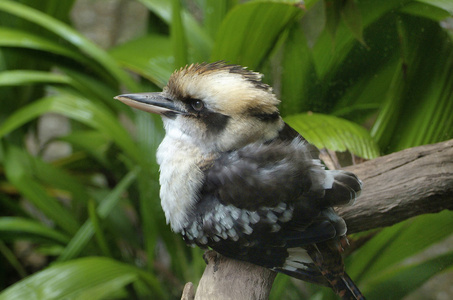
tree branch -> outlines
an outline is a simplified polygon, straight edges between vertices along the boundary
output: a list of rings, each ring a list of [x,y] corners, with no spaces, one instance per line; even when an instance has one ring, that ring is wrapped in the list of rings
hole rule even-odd
[[[354,173],[363,181],[363,188],[362,193],[353,206],[339,208],[338,212],[346,221],[348,228],[348,234],[355,233],[381,227],[389,226],[420,214],[433,213],[439,212],[445,209],[453,210],[453,139],[445,142],[411,148],[346,168],[345,169]]]
[[[214,299],[219,300],[233,300],[250,299],[263,300],[268,299],[269,295],[276,273],[266,268],[249,263],[239,261],[225,257],[212,250],[208,250],[204,255],[207,266],[199,283],[195,297],[195,300],[210,300]]]
[[[338,209],[339,214],[344,218],[348,226],[348,233],[354,233],[391,225],[420,214],[440,212],[445,209],[453,210],[453,139],[445,142],[408,149],[356,165],[344,169],[355,173],[363,182],[362,194],[353,206]],[[195,296],[196,300],[213,299],[247,299],[262,300],[267,299],[276,273],[265,268],[223,257],[212,251],[208,251],[205,255],[205,259],[208,264],[201,279]]]

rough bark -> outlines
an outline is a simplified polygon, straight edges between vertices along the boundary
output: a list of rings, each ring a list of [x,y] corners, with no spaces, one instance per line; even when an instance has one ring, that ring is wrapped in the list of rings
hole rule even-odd
[[[363,192],[354,205],[338,209],[339,214],[344,218],[348,226],[348,233],[354,233],[391,225],[420,214],[440,212],[445,209],[453,210],[453,139],[445,142],[408,149],[356,165],[344,168],[357,174],[363,182]],[[207,266],[198,287],[195,299],[247,299],[260,300],[267,299],[276,273],[265,268],[234,260],[223,257],[212,251],[208,251],[205,256]]]
[[[227,258],[218,254],[211,250],[206,252],[204,256],[207,266],[201,279],[195,296],[195,300],[229,300],[252,299],[261,300],[268,299],[269,295],[276,273],[265,268],[248,263]]]
[[[363,188],[362,193],[353,206],[346,207],[338,209],[339,214],[344,218],[348,226],[348,233],[355,233],[381,227],[389,226],[414,216],[422,214],[439,212],[445,209],[453,210],[453,139],[445,142],[417,147],[404,150],[356,165],[344,169],[354,172],[363,182]]]

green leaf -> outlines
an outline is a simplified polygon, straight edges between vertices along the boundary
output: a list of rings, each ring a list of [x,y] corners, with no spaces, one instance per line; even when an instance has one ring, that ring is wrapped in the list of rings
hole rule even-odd
[[[398,67],[395,71],[393,79],[375,123],[370,132],[386,153],[424,144],[439,142],[453,137],[453,121],[450,117],[453,113],[453,74],[451,70],[453,66],[453,48],[446,33],[437,23],[430,20],[424,20],[402,14],[398,27],[399,40],[401,41],[401,55]],[[426,33],[423,35],[414,34],[412,28],[421,28]],[[430,74],[429,79],[426,78],[425,74]],[[442,56],[442,60],[437,58]]]
[[[175,60],[174,70],[183,67],[187,64],[187,49],[186,38],[182,22],[181,15],[181,0],[172,0],[172,21],[170,27],[170,34],[172,42],[173,48],[173,53]]]
[[[452,7],[451,12],[433,4],[436,4],[430,2],[437,2],[435,1],[416,1],[409,3],[400,10],[405,13],[414,15],[415,16],[420,16],[425,18],[429,18],[436,21],[441,21],[449,17],[453,14],[453,9]],[[442,1],[437,1],[440,2]]]
[[[348,28],[350,29],[354,36],[361,44],[366,45],[363,36],[363,30],[361,13],[356,4],[354,0],[347,0],[342,2],[341,13],[342,19],[345,23]]]
[[[108,246],[106,238],[102,228],[100,222],[101,221],[96,211],[95,203],[92,199],[88,203],[88,207],[89,219],[91,222],[95,235],[97,243],[102,252],[104,256],[110,257],[114,257],[113,256]]]
[[[407,220],[388,228],[385,228],[370,241],[347,259],[347,266],[348,272],[352,277],[365,284],[380,274],[384,274],[389,270],[402,261],[418,253],[437,242],[438,242],[452,234],[453,230],[453,212],[445,210],[440,213],[423,215],[416,218]]]
[[[367,131],[362,127],[349,121],[332,116],[314,113],[307,113],[303,114],[292,115],[285,118],[285,122],[295,129],[310,143],[321,149],[325,148],[336,151],[342,152],[347,150],[357,156],[369,159],[379,156],[379,149]]]
[[[137,167],[126,175],[105,198],[101,200],[101,202],[96,210],[96,212],[101,219],[105,219],[110,213],[118,203],[122,194],[130,185],[136,177],[140,169]],[[58,259],[60,261],[65,261],[70,259],[78,255],[91,239],[96,229],[91,220],[87,220],[74,236],[71,240],[68,245]]]
[[[330,34],[325,30],[319,37],[313,48],[313,61],[319,78],[325,78],[335,74],[342,64],[350,51],[357,41],[351,30],[344,25],[340,23],[336,31],[335,40],[335,44],[332,43]],[[365,30],[372,24],[389,13],[396,10],[410,0],[381,0],[379,1],[360,1],[356,4],[361,13],[363,28]]]
[[[424,3],[444,10],[450,14],[451,15],[453,15],[453,2],[448,0],[415,0],[418,2]]]
[[[156,244],[159,238],[169,232],[168,227],[164,225],[165,223],[162,210],[160,205],[159,190],[158,167],[155,159],[157,148],[161,141],[164,135],[162,127],[162,122],[160,117],[155,115],[150,115],[142,111],[136,111],[137,139],[141,152],[145,154],[146,159],[137,181],[140,192],[140,215],[143,222],[143,237],[147,256],[149,260],[154,260]],[[172,248],[171,244],[167,247]]]
[[[4,27],[0,27],[0,46],[7,47],[16,47],[32,49],[51,52],[52,53],[64,56],[87,65],[91,63],[82,55],[70,48],[62,46],[52,41],[30,33],[14,29]],[[0,2],[0,10],[1,8],[2,2]]]
[[[378,141],[381,147],[385,148],[391,138],[390,132],[394,131],[397,125],[398,116],[401,114],[401,110],[404,109],[403,103],[404,83],[404,74],[403,65],[400,63],[397,67],[394,74],[393,74],[391,83],[386,93],[384,102],[381,106],[381,108],[377,118],[370,132],[373,138]]]
[[[36,221],[18,217],[0,217],[0,236],[8,235],[15,239],[29,239],[33,240],[38,239],[44,239],[53,241],[62,244],[66,244],[69,240],[68,236],[65,235],[54,229],[48,227]]]
[[[83,98],[66,93],[64,95],[61,91],[59,96],[51,96],[38,100],[31,104],[18,110],[0,125],[0,137],[4,136],[19,127],[45,113],[50,112],[59,113],[73,119],[95,128],[100,131],[112,140],[130,156],[134,160],[140,161],[142,158],[135,144],[125,129],[119,124],[114,116],[105,108],[98,103],[95,104]]]
[[[59,57],[55,57],[55,54],[74,60],[80,64],[95,71],[97,75],[95,80],[91,80],[95,82],[100,78],[111,81],[111,78],[107,72],[96,63],[80,53],[73,47],[68,45],[64,46],[51,40],[38,35],[34,35],[29,32],[21,31],[14,29],[0,27],[0,46],[19,48],[32,49],[51,53],[51,57],[46,59],[53,65],[58,65],[63,70],[68,71],[69,69],[64,67],[65,61]],[[44,71],[11,70],[16,73],[5,73],[2,80],[6,83],[1,85],[13,84],[15,85],[19,84],[20,80],[24,81],[28,80],[32,83],[62,83],[69,84],[78,90],[86,92],[87,88],[83,84],[79,84],[70,73],[67,77],[61,74],[46,75]],[[20,50],[14,52],[15,56],[21,63],[10,63],[17,68],[29,68],[36,65],[37,61],[33,60],[33,56],[22,52]],[[102,86],[98,83],[99,94],[103,91]],[[37,77],[41,74],[31,72],[42,72],[42,78]],[[76,69],[71,69],[72,73],[76,73]],[[11,79],[6,76],[11,74]],[[58,75],[62,76],[59,78],[55,77]]]
[[[90,76],[83,74],[71,69],[60,67],[59,71],[66,73],[66,74],[32,70],[13,70],[0,72],[0,86],[21,86],[35,84],[58,85],[66,85],[71,87],[86,96],[91,100],[95,101],[99,99],[103,100],[103,102],[110,106],[125,107],[117,101],[112,101],[111,95],[117,94],[117,91],[106,86],[106,84]]]
[[[7,0],[0,1],[0,10],[14,15],[18,17],[23,18],[44,28],[64,39],[75,46],[81,51],[93,59],[107,70],[121,83],[128,87],[132,91],[137,91],[139,90],[138,86],[128,74],[124,72],[108,54],[104,51],[68,25],[44,13],[21,4],[20,3]]]
[[[66,209],[59,202],[56,198],[50,196],[46,188],[31,176],[30,171],[30,163],[28,155],[22,150],[13,146],[9,146],[6,152],[5,159],[5,173],[8,179],[20,192],[24,196],[46,215],[50,219],[67,232],[70,233],[74,233],[79,226],[73,215]]]
[[[87,74],[87,72],[80,71],[76,69],[67,67],[60,65],[62,66],[58,66],[57,71],[63,73],[71,79],[72,85],[76,91],[91,101],[96,102],[102,102],[103,105],[105,105],[114,111],[126,111],[124,104],[118,101],[112,101],[112,96],[117,94],[118,90],[116,86],[112,86],[109,82],[104,80],[95,74]]]
[[[326,26],[325,26],[327,31],[331,37],[332,40],[335,41],[335,38],[339,24],[340,24],[341,8],[341,1],[337,0],[325,0],[324,2],[325,10]]]
[[[303,14],[302,10],[296,6],[285,3],[267,2],[251,2],[235,6],[227,15],[218,31],[217,37],[211,57],[211,61],[224,60],[243,65],[253,69],[257,69],[265,58],[274,47],[281,36],[283,31]],[[254,30],[243,30],[249,28]]]
[[[210,34],[211,38],[215,38],[218,30],[223,20],[231,7],[233,6],[233,2],[237,2],[238,1],[224,0],[217,0],[215,1],[205,1],[203,7],[204,19],[203,26],[205,30]]]
[[[88,153],[92,156],[99,162],[105,166],[109,166],[109,162],[105,156],[105,153],[110,143],[109,139],[101,132],[94,130],[79,131],[75,130],[77,131],[72,131],[69,135],[59,138],[59,140],[64,141],[70,143],[73,147],[78,149],[82,149]]]
[[[401,299],[405,296],[414,291],[430,278],[435,275],[453,265],[453,252],[450,252],[431,259],[423,261],[423,262],[400,266],[374,277],[368,284],[363,293],[367,295],[367,299]]]
[[[6,246],[6,245],[1,238],[0,241],[0,253],[4,258],[15,270],[22,278],[27,276],[27,273],[25,269],[22,265],[18,258],[16,257],[15,253]],[[4,268],[7,269],[6,265]]]
[[[338,117],[346,118],[354,121],[360,123],[364,122],[371,113],[378,111],[378,109],[382,107],[382,103],[390,89],[391,83],[396,69],[400,66],[396,58],[386,63],[378,70],[374,72],[364,73],[360,74],[360,79],[350,88],[343,95],[332,109],[332,114]]]
[[[311,51],[308,46],[306,39],[299,24],[295,23],[289,31],[288,37],[285,43],[282,64],[284,71],[281,76],[281,99],[283,100],[280,105],[280,111],[283,116],[297,112],[305,111],[309,109],[308,105],[304,100],[308,98],[308,89],[305,84],[310,82],[313,67],[311,55]]]
[[[11,286],[0,293],[0,300],[17,299],[40,300],[44,299],[48,300],[57,299],[88,299],[92,300],[99,299],[104,299],[112,296],[124,288],[128,284],[132,283],[140,279],[140,272],[131,266],[107,258],[95,257],[89,257],[62,263],[58,263],[23,280]]]
[[[14,70],[12,71],[8,71],[0,72],[0,86],[17,86],[38,83],[66,84],[71,84],[71,79],[64,75],[46,72],[42,71],[26,70]]]
[[[72,207],[76,207],[79,204],[86,203],[88,198],[88,194],[85,188],[81,183],[76,177],[61,169],[52,164],[45,162],[39,158],[28,155],[30,166],[29,172],[33,173],[33,177],[40,180],[41,182],[45,183],[52,188],[61,189],[65,193],[70,193],[67,197],[71,199],[72,203]]]
[[[174,70],[174,59],[172,55],[171,41],[168,37],[156,35],[148,35],[138,39],[128,42],[111,49],[110,53],[122,66],[146,78],[160,87],[163,87]],[[146,52],[142,50],[146,48]]]
[[[183,26],[187,37],[187,41],[191,46],[191,50],[193,50],[193,61],[207,61],[212,48],[213,41],[209,36],[207,32],[202,29],[195,18],[185,10],[183,8],[181,11]],[[167,0],[138,0],[146,6],[168,24],[170,25],[172,21],[172,2]]]

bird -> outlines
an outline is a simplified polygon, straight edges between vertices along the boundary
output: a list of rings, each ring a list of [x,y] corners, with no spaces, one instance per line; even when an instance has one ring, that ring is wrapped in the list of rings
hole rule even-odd
[[[218,61],[211,63],[197,63],[188,65],[175,71],[161,92],[122,94],[114,98],[130,106],[144,111],[161,115],[165,131],[165,135],[157,150],[156,158],[160,168],[160,193],[161,205],[167,221],[174,232],[180,234],[188,245],[210,248],[226,257],[249,262],[298,279],[330,287],[343,299],[366,299],[345,271],[341,252],[347,245],[347,228],[345,222],[334,210],[335,206],[351,205],[360,193],[363,184],[355,174],[341,170],[327,170],[316,156],[317,149],[306,141],[299,133],[283,121],[278,108],[280,102],[270,86],[262,81],[263,75],[240,65]]]

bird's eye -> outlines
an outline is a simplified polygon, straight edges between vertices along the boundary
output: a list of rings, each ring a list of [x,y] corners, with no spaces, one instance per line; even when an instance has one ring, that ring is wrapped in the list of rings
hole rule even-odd
[[[204,103],[200,100],[196,99],[191,102],[191,104],[192,108],[197,111],[201,111],[204,107]]]

